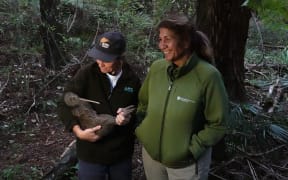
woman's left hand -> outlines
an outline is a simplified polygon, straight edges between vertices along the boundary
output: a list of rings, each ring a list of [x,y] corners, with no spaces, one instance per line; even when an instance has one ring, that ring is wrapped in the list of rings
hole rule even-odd
[[[125,111],[125,108],[120,108],[117,110],[116,123],[116,124],[120,126],[125,125],[128,123],[129,123],[131,116],[130,112]]]

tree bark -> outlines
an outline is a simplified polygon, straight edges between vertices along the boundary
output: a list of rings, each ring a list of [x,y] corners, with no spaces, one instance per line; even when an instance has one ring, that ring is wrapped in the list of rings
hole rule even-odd
[[[245,73],[244,64],[244,60],[246,41],[248,36],[249,20],[251,16],[249,9],[240,5],[245,1],[243,0],[199,0],[197,8],[197,18],[196,23],[199,29],[206,33],[212,42],[214,50],[216,65],[222,74],[230,99],[237,102],[242,102],[246,100],[246,95],[244,83]]]
[[[61,1],[57,0],[40,0],[40,10],[42,23],[40,27],[40,33],[42,37],[45,53],[45,66],[48,68],[54,69],[58,69],[63,65],[65,64],[65,52],[64,52],[62,44],[63,44],[63,40],[62,36],[64,31],[62,25],[57,21],[58,13],[57,7]]]

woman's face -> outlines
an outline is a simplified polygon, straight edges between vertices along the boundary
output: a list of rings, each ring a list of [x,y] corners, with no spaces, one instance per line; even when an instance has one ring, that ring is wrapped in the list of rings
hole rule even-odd
[[[110,62],[106,62],[98,59],[96,61],[101,72],[104,73],[109,73],[113,75],[118,72],[121,68],[121,64],[120,60],[115,60]]]
[[[174,63],[179,66],[181,66],[187,61],[188,57],[186,49],[187,49],[187,43],[185,42],[181,43],[180,41],[179,43],[179,39],[175,34],[175,33],[167,28],[160,28],[159,31],[159,40],[158,44],[159,48],[163,53],[166,60]]]

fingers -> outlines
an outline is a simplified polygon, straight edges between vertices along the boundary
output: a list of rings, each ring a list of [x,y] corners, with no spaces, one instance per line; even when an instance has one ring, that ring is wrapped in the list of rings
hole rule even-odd
[[[101,129],[101,125],[99,125],[95,126],[93,129],[92,127],[92,131],[96,132],[95,133],[99,130]]]
[[[115,120],[117,125],[121,125],[119,126],[127,124],[130,120],[131,116],[131,113],[135,110],[135,106],[134,105],[130,105],[124,108],[119,108],[117,111],[117,115]]]
[[[97,130],[98,132],[101,128],[101,126],[99,125],[92,128],[89,128],[82,131],[80,135],[78,137],[83,140],[89,141],[90,142],[94,142],[101,138],[98,134],[97,136]]]
[[[117,115],[115,120],[117,125],[124,125],[125,118],[123,114],[123,112],[119,112],[121,113],[117,113],[119,114]]]
[[[132,108],[130,109],[126,109],[124,110],[125,114],[129,114],[133,112],[135,109],[136,108]]]
[[[123,112],[123,108],[118,108],[117,113],[118,114],[122,112]]]
[[[124,112],[129,113],[133,112],[135,110],[135,106],[133,105],[129,105],[131,106],[128,106],[124,108],[123,109]]]
[[[117,114],[121,113],[122,112],[126,115],[130,113],[131,113],[136,109],[134,105],[130,105],[124,108],[120,108],[117,110]]]
[[[115,120],[117,125],[121,125],[119,126],[127,124],[130,120],[131,116],[130,114],[124,115],[125,114],[121,112],[121,113],[116,116],[116,120]]]
[[[130,105],[126,107],[125,108],[125,109],[129,109],[134,108],[135,110],[135,106],[134,105]]]
[[[97,132],[103,127],[101,125],[97,125],[99,126],[94,126],[96,127],[92,128],[93,133],[94,131],[95,137],[93,134],[92,141],[94,142],[101,138],[102,137],[97,134]]]

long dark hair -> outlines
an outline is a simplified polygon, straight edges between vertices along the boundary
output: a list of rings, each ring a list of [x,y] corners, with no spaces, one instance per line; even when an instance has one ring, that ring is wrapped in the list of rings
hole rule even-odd
[[[189,46],[188,50],[192,53],[194,52],[200,57],[208,62],[212,64],[214,64],[214,60],[213,49],[211,45],[211,43],[208,37],[202,32],[196,29],[195,25],[192,22],[187,16],[180,14],[170,14],[160,22],[157,26],[157,31],[161,28],[166,28],[174,32],[176,36],[178,36],[180,42],[185,42],[189,41]]]

